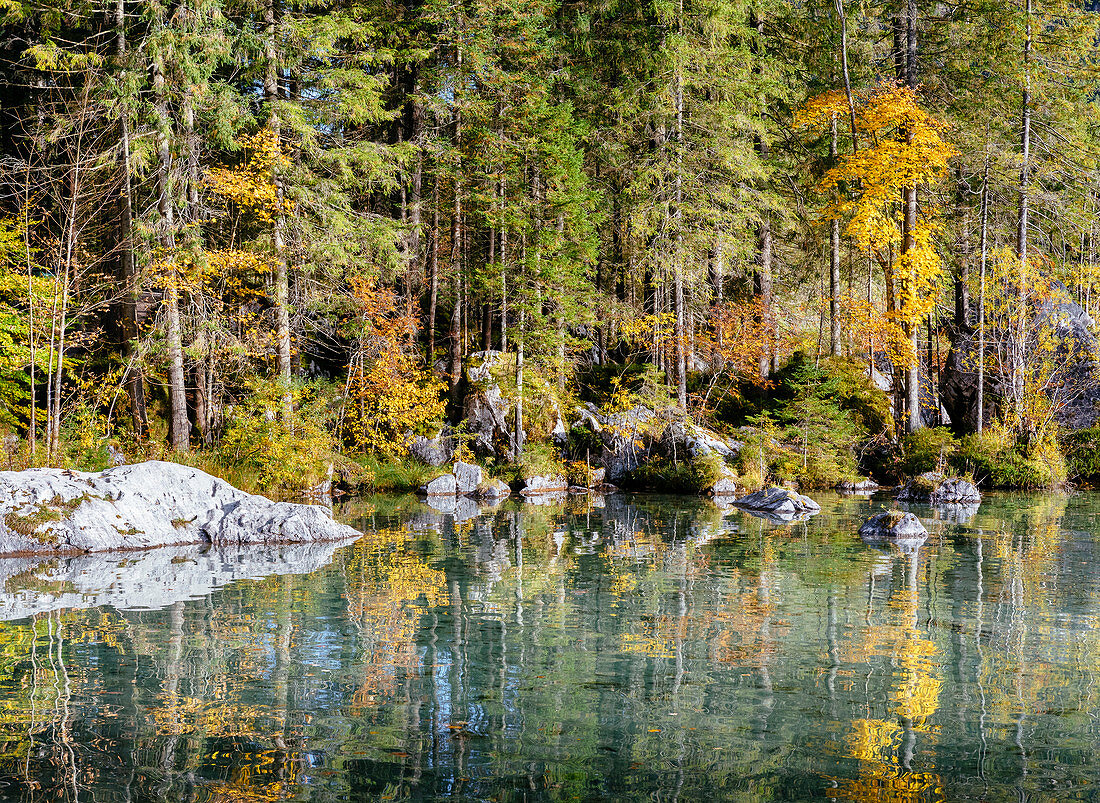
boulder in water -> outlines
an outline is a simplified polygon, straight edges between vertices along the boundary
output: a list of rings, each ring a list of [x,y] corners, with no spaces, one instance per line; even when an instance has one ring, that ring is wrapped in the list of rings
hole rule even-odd
[[[807,517],[820,512],[820,505],[808,497],[786,488],[774,487],[760,490],[735,500],[733,504],[752,513],[761,514],[780,521],[790,521]]]
[[[334,521],[328,509],[322,506],[276,502],[238,490],[226,482],[189,466],[150,460],[95,473],[43,468],[16,472],[0,472],[0,554],[52,552],[65,553],[139,549],[168,545],[203,543],[219,545],[335,541],[359,535],[357,530]]]
[[[870,518],[859,529],[859,534],[864,540],[873,541],[878,541],[922,538],[927,536],[927,530],[914,514],[896,510],[879,512]]]
[[[963,478],[948,478],[937,472],[927,472],[907,481],[897,495],[898,501],[906,502],[929,503],[935,505],[974,505],[980,503],[982,497],[976,486]]]
[[[546,494],[558,494],[565,493],[568,489],[568,483],[563,477],[557,476],[533,476],[525,480],[521,494],[525,496],[534,496]]]

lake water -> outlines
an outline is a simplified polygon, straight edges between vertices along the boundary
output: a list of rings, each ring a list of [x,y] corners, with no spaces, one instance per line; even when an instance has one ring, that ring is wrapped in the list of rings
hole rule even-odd
[[[650,800],[1088,800],[1100,796],[1100,496],[992,496],[974,517],[914,508],[932,534],[919,550],[866,545],[854,533],[878,501],[821,495],[823,512],[807,522],[784,525],[686,498],[626,497],[438,513],[411,498],[358,499],[337,514],[368,534],[353,544],[242,551],[187,548],[42,563],[8,558],[0,566],[0,799],[45,801]]]

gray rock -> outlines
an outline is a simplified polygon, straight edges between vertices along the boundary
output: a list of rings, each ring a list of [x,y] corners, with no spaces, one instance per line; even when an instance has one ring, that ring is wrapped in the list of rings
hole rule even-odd
[[[459,461],[453,466],[452,473],[455,479],[456,491],[459,494],[470,494],[474,493],[482,482],[482,470],[480,466],[475,465]]]
[[[200,470],[177,464],[152,461],[112,468],[98,474],[51,469],[36,469],[20,472],[0,472],[0,554],[44,552],[82,552],[135,549],[206,542],[219,545],[342,540],[359,534],[356,530],[335,522],[326,507],[271,501],[263,497],[248,494]]]
[[[706,490],[706,494],[713,497],[725,497],[736,496],[739,492],[736,475],[723,464],[723,468],[722,475]]]
[[[926,472],[907,481],[897,493],[897,501],[908,502],[929,502],[933,493],[946,479],[943,474],[936,472]]]
[[[445,474],[432,480],[420,489],[421,493],[431,497],[455,496],[457,492],[457,486],[455,478],[453,474]]]
[[[591,404],[587,403],[575,410],[577,418],[573,426],[585,426],[598,436],[601,446],[600,455],[592,455],[606,471],[606,481],[617,482],[640,465],[647,452],[650,438],[648,425],[656,414],[647,407],[639,406],[623,412],[606,414]]]
[[[859,534],[863,539],[878,540],[914,539],[927,536],[927,530],[914,514],[900,511],[893,510],[877,513],[870,518],[859,528]]]
[[[980,504],[981,494],[975,485],[961,478],[947,478],[930,494],[930,502],[934,505],[948,505],[971,506]]]
[[[508,485],[498,478],[491,478],[482,482],[477,489],[476,496],[481,499],[492,501],[508,498],[511,494],[511,490]]]
[[[454,444],[453,439],[447,432],[442,431],[433,438],[427,438],[423,436],[412,438],[408,446],[409,452],[413,457],[427,465],[435,467],[440,467],[451,461],[454,453]]]
[[[534,496],[544,494],[555,494],[567,492],[568,487],[568,483],[563,477],[557,476],[535,476],[526,479],[521,494],[525,496]]]
[[[738,452],[731,448],[730,443],[719,435],[705,428],[689,422],[675,422],[668,425],[662,435],[660,443],[662,451],[669,456],[675,455],[680,458],[686,457],[695,460],[705,458],[717,453],[723,460],[736,458]]]
[[[463,402],[463,416],[467,432],[471,437],[468,445],[477,454],[483,456],[497,455],[502,456],[508,451],[514,439],[513,427],[510,421],[513,403],[505,398],[493,375],[493,371],[501,367],[508,355],[498,351],[484,351],[471,354],[467,359],[465,373],[468,389]]]
[[[471,353],[467,359],[466,366],[466,379],[473,384],[490,384],[494,382],[492,374],[493,369],[501,366],[506,358],[505,353],[498,350],[490,350]]]
[[[786,488],[773,487],[767,489],[763,489],[738,499],[733,503],[737,506],[752,511],[760,511],[780,515],[797,515],[803,513],[816,513],[820,511],[820,505],[812,499]]]
[[[1058,362],[1062,364],[1052,382],[1059,387],[1059,395],[1065,403],[1059,406],[1055,415],[1059,423],[1071,429],[1086,428],[1097,423],[1100,412],[1100,367],[1097,363],[1098,344],[1094,322],[1081,306],[1073,302],[1064,286],[1056,282],[1055,290],[1066,295],[1057,303],[1045,302],[1028,324],[1029,331],[1050,330],[1061,342]],[[955,334],[941,377],[940,395],[952,421],[974,431],[977,423],[978,347],[976,334],[971,330]],[[983,418],[988,422],[995,418],[997,401],[1005,395],[1005,390],[999,386],[994,372],[989,369],[991,357],[987,351]]]
[[[125,453],[112,443],[107,443],[108,460],[111,466],[117,466],[124,465],[128,462]]]
[[[838,492],[845,493],[854,493],[859,494],[868,493],[872,493],[880,487],[876,482],[868,478],[865,478],[854,482],[850,481],[843,481],[838,483],[835,487]]]
[[[507,447],[514,439],[512,428],[509,423],[509,415],[513,406],[503,396],[498,384],[491,384],[486,388],[472,387],[464,400],[463,413],[467,431],[471,438],[469,444],[475,453],[484,456],[497,454],[498,448],[502,452],[507,451]]]

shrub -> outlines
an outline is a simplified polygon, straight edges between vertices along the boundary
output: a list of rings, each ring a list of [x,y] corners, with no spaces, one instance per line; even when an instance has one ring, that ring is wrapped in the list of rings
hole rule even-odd
[[[670,493],[680,493],[697,494],[703,492],[717,481],[722,473],[721,457],[716,454],[696,460],[681,460],[675,461],[666,457],[657,457],[649,460],[642,464],[625,479],[623,483],[626,487]]]
[[[1047,439],[1027,448],[1016,443],[1015,438],[1002,427],[993,427],[980,435],[974,434],[965,436],[950,463],[959,472],[972,474],[977,482],[988,487],[1037,489],[1054,487],[1065,482],[1067,474],[1065,458],[1054,440]]]
[[[321,383],[295,384],[290,389],[294,402],[292,415],[286,421],[280,413],[287,387],[277,382],[257,381],[252,386],[252,392],[241,402],[227,409],[227,425],[219,456],[220,460],[255,472],[257,486],[266,492],[294,493],[314,486],[332,476],[336,467],[354,471],[339,453],[337,441],[330,430],[336,415],[333,394]]]
[[[1100,426],[1071,432],[1065,435],[1062,440],[1067,466],[1068,475],[1076,480],[1091,483],[1095,483],[1100,480]]]
[[[903,457],[900,469],[903,475],[914,476],[931,471],[943,471],[958,448],[958,442],[953,436],[950,430],[944,427],[926,427],[906,435],[903,441]]]

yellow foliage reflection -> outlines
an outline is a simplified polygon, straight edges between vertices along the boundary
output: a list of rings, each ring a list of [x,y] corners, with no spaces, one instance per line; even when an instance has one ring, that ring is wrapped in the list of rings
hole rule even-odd
[[[346,568],[347,588],[346,595],[349,614],[360,634],[362,668],[360,682],[353,696],[352,713],[362,713],[363,709],[382,703],[395,690],[399,669],[411,674],[419,670],[419,660],[414,641],[419,616],[424,606],[437,606],[446,602],[446,578],[443,572],[432,568],[419,557],[406,551],[405,544],[409,536],[403,531],[383,529],[369,533],[351,547],[352,552]]]
[[[878,656],[888,658],[896,669],[889,700],[894,719],[856,719],[845,742],[846,754],[860,763],[857,778],[834,779],[837,787],[828,791],[832,799],[858,801],[881,800],[901,801],[945,799],[939,774],[927,771],[911,771],[918,737],[935,738],[937,732],[931,721],[938,709],[943,682],[939,647],[917,626],[918,596],[917,581],[921,560],[919,551],[906,555],[906,582],[890,596],[885,623],[868,626],[866,645],[855,651],[865,660]]]

